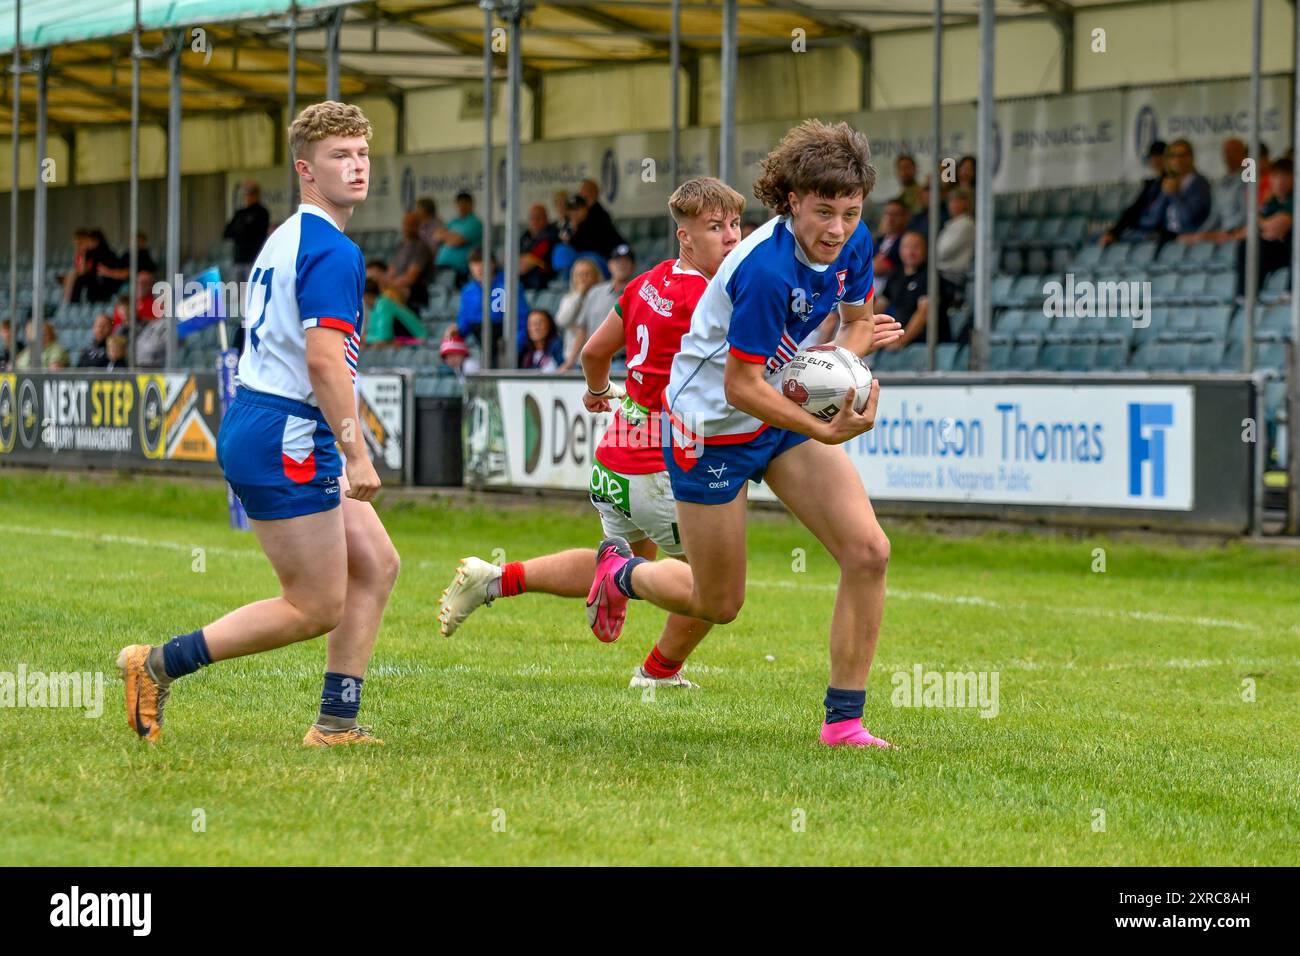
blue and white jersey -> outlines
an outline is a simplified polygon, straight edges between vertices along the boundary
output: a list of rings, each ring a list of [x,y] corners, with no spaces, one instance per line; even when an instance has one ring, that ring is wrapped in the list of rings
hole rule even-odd
[[[306,363],[306,330],[318,326],[345,332],[343,347],[355,383],[361,336],[365,267],[363,253],[320,207],[305,203],[269,236],[254,262],[244,305],[245,345],[237,370],[237,384],[265,393],[284,397],[317,406]]]
[[[700,437],[707,443],[743,442],[759,434],[767,424],[730,406],[725,396],[724,373],[728,352],[747,362],[763,363],[769,376],[792,358],[799,346],[841,302],[857,306],[870,298],[873,285],[873,246],[868,227],[860,221],[832,264],[811,264],[797,243],[788,217],[778,216],[760,226],[728,255],[698,301],[690,327],[673,362],[665,403],[675,425],[685,439]]]

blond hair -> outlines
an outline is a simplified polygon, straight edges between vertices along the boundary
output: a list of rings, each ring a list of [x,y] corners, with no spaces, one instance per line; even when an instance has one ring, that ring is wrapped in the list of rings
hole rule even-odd
[[[825,198],[835,198],[861,192],[864,199],[874,189],[876,174],[867,137],[843,122],[829,126],[817,120],[806,120],[788,132],[778,145],[761,163],[762,172],[754,185],[754,194],[759,201],[783,215],[790,214],[789,193],[812,194]]]
[[[743,196],[724,182],[714,177],[698,177],[686,181],[679,185],[669,198],[670,213],[679,227],[686,220],[695,218],[706,212],[717,212],[738,216],[743,212],[746,200]]]
[[[290,126],[288,135],[290,155],[295,160],[302,158],[307,147],[330,136],[354,137],[361,136],[370,139],[373,131],[370,123],[360,109],[354,105],[328,100],[310,105],[301,111]]]

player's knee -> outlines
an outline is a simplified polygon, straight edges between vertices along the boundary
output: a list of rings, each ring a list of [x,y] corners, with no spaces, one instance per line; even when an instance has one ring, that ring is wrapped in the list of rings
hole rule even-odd
[[[877,530],[875,533],[852,541],[841,550],[838,559],[842,574],[853,576],[878,577],[884,575],[887,569],[891,551],[890,541],[883,531]]]
[[[737,618],[744,602],[743,594],[729,595],[709,601],[704,610],[703,619],[713,624],[725,625],[730,623]]]
[[[338,627],[343,617],[346,597],[346,589],[337,589],[337,593],[324,593],[317,595],[305,606],[300,606],[306,639],[329,633]]]

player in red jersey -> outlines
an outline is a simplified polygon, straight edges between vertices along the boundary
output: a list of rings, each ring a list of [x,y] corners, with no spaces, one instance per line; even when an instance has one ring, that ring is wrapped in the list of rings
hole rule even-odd
[[[629,282],[616,306],[582,349],[582,366],[587,385],[584,403],[590,412],[610,411],[612,399],[619,399],[613,420],[596,451],[590,482],[590,499],[599,512],[605,535],[625,538],[636,556],[653,559],[660,549],[672,557],[683,558],[674,500],[667,477],[660,432],[662,394],[683,335],[690,327],[694,306],[726,255],[739,243],[744,197],[716,178],[704,177],[683,182],[668,200],[680,247],[679,258],[666,260]],[[585,599],[595,573],[595,549],[574,549],[497,566],[472,556],[461,560],[454,579],[442,595],[439,612],[440,632],[449,637],[475,609],[500,597],[512,597],[529,592]],[[708,631],[709,623],[675,614],[668,617],[662,636],[633,676],[629,686],[695,686],[680,673],[683,662]],[[626,394],[617,393],[609,377],[613,357],[625,347],[627,358]]]

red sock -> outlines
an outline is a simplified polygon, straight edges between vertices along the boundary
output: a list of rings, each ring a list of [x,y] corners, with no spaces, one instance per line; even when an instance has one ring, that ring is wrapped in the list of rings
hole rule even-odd
[[[648,675],[657,679],[669,678],[678,673],[682,667],[684,662],[671,660],[662,655],[656,645],[650,651],[642,667]]]
[[[525,592],[526,588],[523,562],[508,562],[502,566],[502,572],[500,584],[502,597],[516,596]]]

